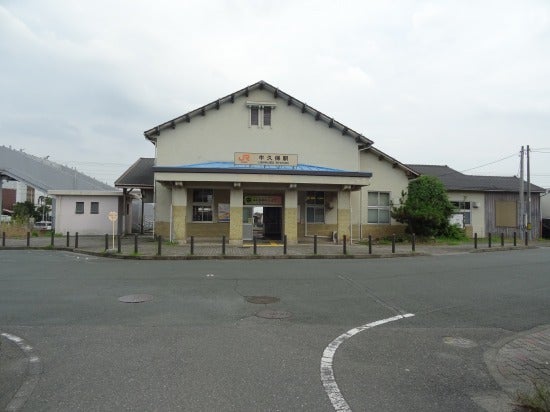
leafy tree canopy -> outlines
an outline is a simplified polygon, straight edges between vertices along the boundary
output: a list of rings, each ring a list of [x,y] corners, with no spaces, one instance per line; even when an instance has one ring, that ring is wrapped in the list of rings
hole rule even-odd
[[[41,217],[41,213],[37,211],[34,204],[28,200],[24,202],[19,202],[14,205],[13,218],[20,221],[28,221],[31,217],[38,221]]]
[[[431,176],[422,176],[410,182],[408,186],[407,193],[403,192],[399,206],[392,208],[392,215],[398,222],[407,224],[407,231],[422,236],[436,236],[443,235],[448,232],[449,225],[449,219],[453,212],[453,207],[449,200],[445,187],[438,178]]]

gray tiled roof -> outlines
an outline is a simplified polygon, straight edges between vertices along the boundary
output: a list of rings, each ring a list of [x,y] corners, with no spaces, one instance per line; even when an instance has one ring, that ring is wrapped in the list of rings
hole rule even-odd
[[[118,187],[141,188],[153,188],[154,184],[154,175],[153,168],[155,158],[139,158],[135,163],[128,168],[126,172],[115,181],[115,186]]]
[[[12,179],[22,182],[39,190],[46,192],[50,190],[115,190],[114,188],[93,178],[83,174],[74,169],[29,154],[19,150],[15,150],[9,147],[0,146],[0,174],[7,176]]]
[[[407,166],[423,175],[437,176],[443,183],[447,190],[464,191],[491,191],[518,192],[520,185],[520,179],[514,176],[485,176],[467,175],[457,171],[445,165],[421,165],[409,164]],[[545,190],[537,185],[531,184],[531,192],[545,192]],[[525,189],[527,192],[527,185],[525,182]]]

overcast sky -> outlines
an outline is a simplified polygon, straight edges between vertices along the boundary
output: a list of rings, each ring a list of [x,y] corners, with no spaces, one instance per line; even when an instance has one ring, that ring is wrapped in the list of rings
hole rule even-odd
[[[110,184],[139,157],[154,157],[154,146],[143,138],[143,131],[262,79],[374,140],[375,146],[404,163],[443,164],[471,174],[518,175],[520,146],[531,145],[532,182],[550,188],[550,1],[320,1],[138,1],[0,0],[0,143],[71,166]]]

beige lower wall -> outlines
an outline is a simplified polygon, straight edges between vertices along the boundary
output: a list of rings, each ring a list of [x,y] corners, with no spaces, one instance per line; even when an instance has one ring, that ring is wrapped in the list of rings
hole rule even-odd
[[[405,233],[406,225],[379,225],[370,224],[362,226],[363,238],[366,239],[370,235],[374,239],[386,237],[393,235],[393,234],[400,235]],[[359,230],[358,226],[356,230],[354,227],[354,233],[359,233]]]
[[[187,236],[193,236],[197,238],[210,238],[221,237],[225,235],[227,238],[229,235],[229,223],[187,223]]]
[[[173,232],[172,234],[173,240],[179,240],[184,241],[187,237],[186,228],[186,214],[187,210],[186,206],[173,206]]]
[[[287,241],[289,244],[293,244],[297,243],[298,239],[297,220],[297,212],[298,214],[297,208],[284,208],[283,231],[284,231],[283,235],[287,234]]]
[[[337,230],[337,224],[307,224],[307,236],[313,236],[315,235],[332,238],[332,233]],[[305,229],[306,224],[298,224],[298,237],[303,238],[306,236]]]
[[[156,221],[155,223],[155,227],[154,232],[156,236],[161,236],[166,239],[168,239],[170,235],[170,222],[160,221]]]

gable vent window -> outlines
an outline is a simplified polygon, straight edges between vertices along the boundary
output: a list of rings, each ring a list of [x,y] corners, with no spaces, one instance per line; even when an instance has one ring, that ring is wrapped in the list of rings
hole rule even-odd
[[[246,102],[249,109],[249,127],[268,128],[272,127],[272,114],[275,107],[274,103],[268,103]]]

